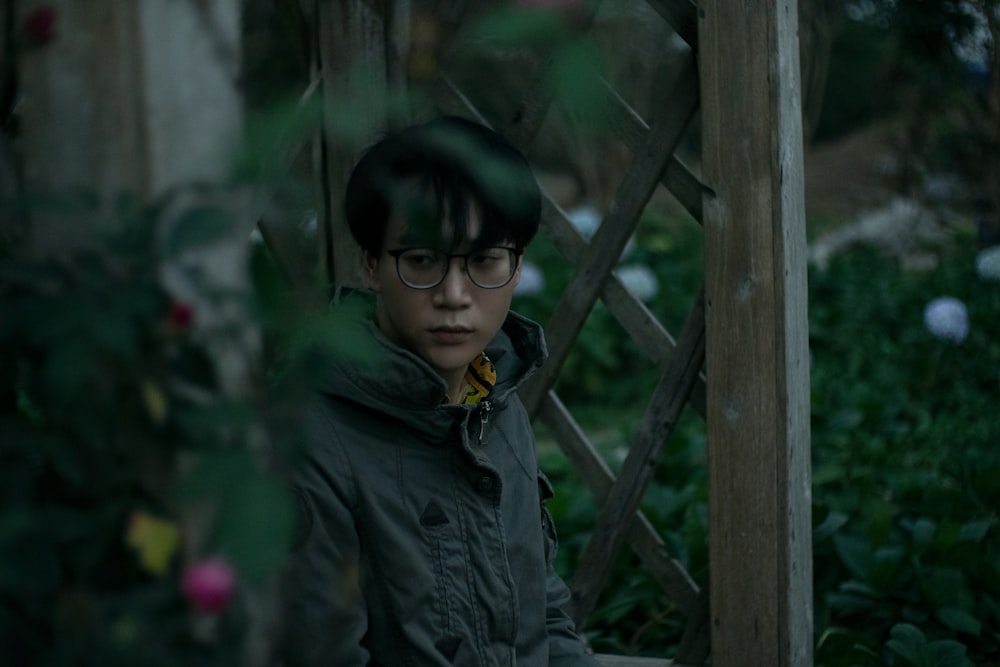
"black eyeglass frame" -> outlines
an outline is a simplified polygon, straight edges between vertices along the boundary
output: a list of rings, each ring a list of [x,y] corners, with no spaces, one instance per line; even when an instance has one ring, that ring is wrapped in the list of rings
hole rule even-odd
[[[509,284],[516,274],[523,251],[514,248],[503,246],[492,246],[478,249],[465,253],[447,253],[431,248],[415,246],[386,250],[386,254],[394,257],[397,276],[403,284],[412,289],[423,290],[432,289],[438,286],[445,280],[451,267],[451,259],[456,258],[462,258],[464,271],[472,284],[481,289],[489,290],[502,288]],[[437,281],[432,284],[422,286],[414,285],[403,277],[399,264],[399,259],[402,254],[416,250],[420,250],[440,254],[447,260],[444,272]],[[503,283],[491,286],[485,286],[478,283],[469,271],[468,263],[469,257],[490,250],[503,250],[509,252],[513,258],[511,273]]]

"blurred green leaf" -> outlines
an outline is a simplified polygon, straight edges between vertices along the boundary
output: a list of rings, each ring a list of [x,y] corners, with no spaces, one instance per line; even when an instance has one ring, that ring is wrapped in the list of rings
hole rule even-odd
[[[849,517],[842,512],[832,511],[826,517],[823,522],[813,527],[813,541],[818,542],[835,534],[841,528],[848,523]]]
[[[969,541],[978,543],[983,541],[987,535],[994,522],[993,520],[981,520],[964,523],[961,527],[961,539],[965,541]]]
[[[233,224],[228,213],[218,207],[193,207],[184,212],[169,231],[165,244],[165,251],[168,258],[175,257],[186,251],[210,244],[223,238],[231,231]]]
[[[980,635],[982,628],[981,623],[973,617],[968,612],[956,607],[942,607],[936,610],[935,615],[944,625],[957,631],[972,635]]]
[[[559,47],[554,55],[547,77],[548,84],[554,92],[560,106],[582,129],[594,132],[606,128],[602,76],[605,67],[601,53],[593,42],[586,38],[577,38],[568,41]]]
[[[511,48],[550,43],[559,43],[566,34],[565,25],[557,12],[547,11],[533,11],[512,7],[508,7],[487,13],[466,31],[469,39],[483,42],[505,48]]]
[[[65,341],[50,351],[44,367],[45,390],[53,396],[65,400],[79,397],[89,386],[98,371],[97,361],[92,350],[83,339],[74,338]]]
[[[836,551],[844,565],[846,566],[853,576],[862,581],[867,581],[871,578],[873,567],[873,549],[870,543],[860,538],[844,534],[836,534],[833,538]]]
[[[967,649],[961,642],[950,640],[937,640],[929,643],[928,648],[928,664],[934,667],[973,667],[967,657]]]
[[[258,473],[240,478],[238,485],[229,492],[220,510],[217,539],[220,551],[231,558],[239,571],[255,582],[263,581],[283,563],[291,547],[294,535],[295,505],[291,493],[273,480]]]
[[[927,640],[923,632],[911,624],[902,623],[894,626],[891,631],[891,639],[886,642],[886,646],[904,659],[914,667],[930,667],[931,663],[927,650]]]

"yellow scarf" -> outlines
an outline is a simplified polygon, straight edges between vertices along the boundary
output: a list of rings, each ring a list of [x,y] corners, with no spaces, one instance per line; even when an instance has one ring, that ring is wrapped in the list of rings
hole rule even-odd
[[[481,353],[469,365],[465,375],[458,403],[468,405],[477,404],[489,395],[496,382],[496,370],[494,365],[485,353]]]

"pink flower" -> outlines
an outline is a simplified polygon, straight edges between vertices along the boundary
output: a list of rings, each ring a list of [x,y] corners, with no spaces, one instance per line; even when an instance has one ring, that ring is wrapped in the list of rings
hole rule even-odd
[[[216,614],[223,610],[228,604],[235,592],[236,576],[232,566],[224,558],[216,556],[190,564],[184,572],[182,578],[182,589],[185,596],[199,611],[210,614]]]
[[[56,10],[50,6],[44,6],[36,9],[28,14],[23,20],[22,29],[27,41],[34,46],[42,46],[50,43],[55,40],[57,34],[56,27]]]

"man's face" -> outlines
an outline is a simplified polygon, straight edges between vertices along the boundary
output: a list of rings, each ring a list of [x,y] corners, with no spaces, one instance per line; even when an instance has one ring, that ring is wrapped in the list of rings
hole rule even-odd
[[[448,273],[439,285],[426,289],[416,289],[403,284],[397,272],[396,261],[388,252],[412,246],[404,241],[405,225],[396,217],[388,226],[381,256],[364,255],[365,271],[370,286],[378,295],[377,322],[382,333],[392,342],[424,359],[448,383],[449,395],[458,389],[469,363],[484,349],[500,328],[508,314],[514,290],[520,277],[520,257],[513,279],[503,287],[492,289],[481,288],[471,282],[461,258],[451,257]],[[468,235],[473,243],[481,227],[477,210],[474,206],[469,210]],[[472,243],[468,242],[448,252],[453,254],[470,252]],[[450,225],[445,221],[444,238],[450,237]]]

